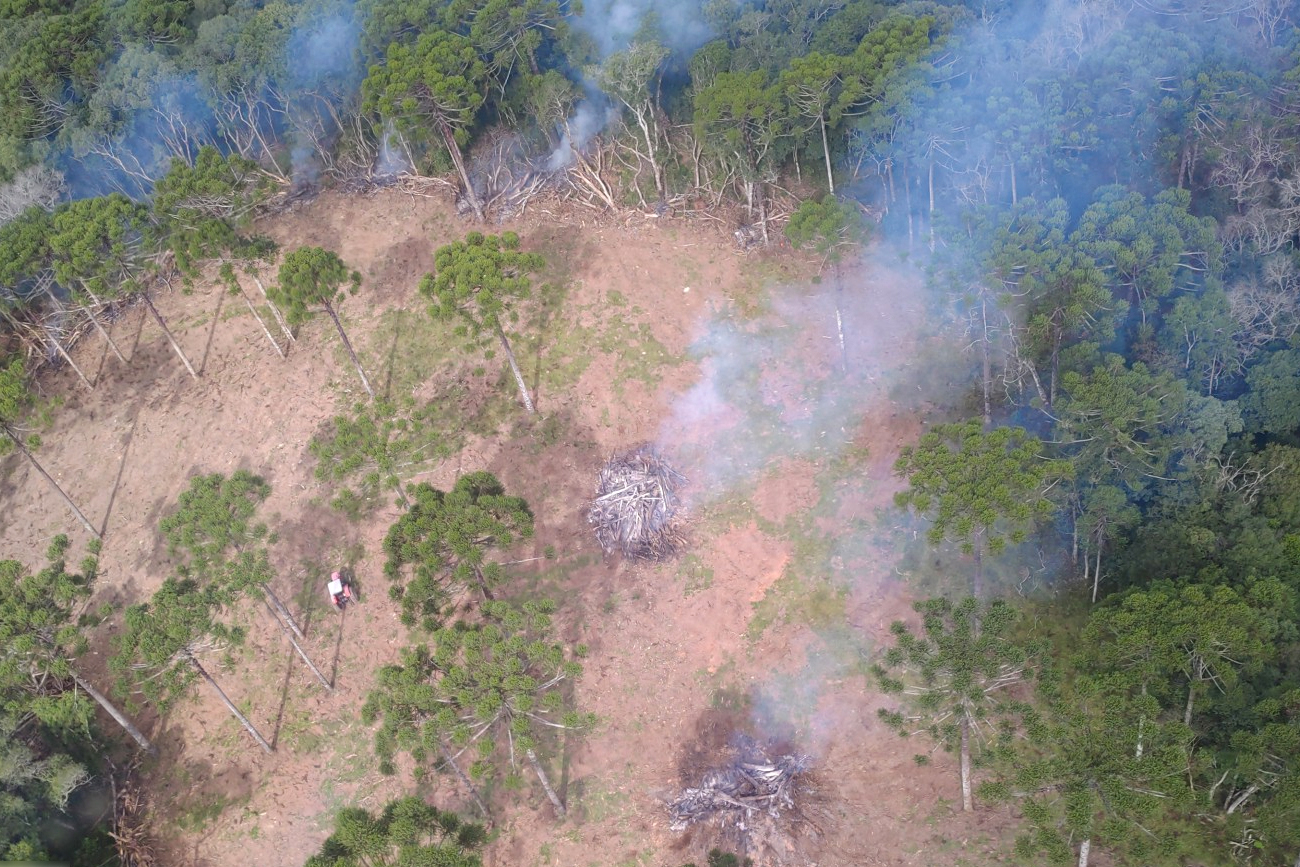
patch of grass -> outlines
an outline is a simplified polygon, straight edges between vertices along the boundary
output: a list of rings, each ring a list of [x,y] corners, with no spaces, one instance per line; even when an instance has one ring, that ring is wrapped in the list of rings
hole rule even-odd
[[[454,323],[435,321],[421,308],[414,311],[402,309],[387,309],[380,315],[378,324],[366,338],[364,346],[357,346],[358,354],[376,392],[393,396],[407,395],[449,367],[451,362],[469,356],[464,339],[454,335]],[[320,324],[323,331],[322,338],[332,340],[335,345],[334,362],[356,378],[350,360],[331,324],[327,320]]]
[[[631,794],[627,792],[602,788],[598,786],[590,786],[576,798],[578,810],[585,822],[599,823],[612,819],[624,819],[633,807]]]
[[[753,604],[754,613],[747,627],[746,636],[752,642],[757,641],[769,627],[778,621],[803,624],[818,631],[833,628],[843,622],[847,612],[847,588],[833,586],[824,580],[800,578],[795,570],[789,567],[768,590],[762,599]]]
[[[208,826],[219,819],[228,809],[246,803],[247,797],[231,798],[223,792],[200,796],[182,810],[175,818],[176,825],[184,831],[195,833],[204,831]]]
[[[714,579],[714,570],[706,564],[699,555],[693,553],[683,556],[679,564],[678,573],[684,583],[683,594],[688,597],[711,587]]]

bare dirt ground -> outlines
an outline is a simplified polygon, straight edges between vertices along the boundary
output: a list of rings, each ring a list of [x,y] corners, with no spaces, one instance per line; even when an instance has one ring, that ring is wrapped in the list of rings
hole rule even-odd
[[[449,331],[431,326],[415,289],[436,248],[466,231],[443,201],[387,191],[351,198],[328,195],[263,227],[282,244],[331,247],[364,275],[361,294],[343,305],[345,323],[380,391],[439,402],[463,447],[420,479],[448,486],[460,472],[487,468],[529,502],[537,518],[536,539],[512,552],[515,593],[558,597],[564,637],[590,646],[578,701],[601,719],[596,730],[557,748],[550,757],[571,816],[559,823],[536,788],[491,792],[497,819],[488,865],[677,865],[702,858],[714,841],[709,827],[670,833],[662,806],[735,731],[788,739],[815,759],[805,820],[793,826],[788,863],[824,865],[990,863],[1009,821],[999,813],[955,814],[956,769],[942,752],[926,767],[875,717],[882,700],[865,675],[865,658],[911,605],[886,534],[896,452],[921,430],[916,401],[899,397],[925,331],[917,279],[872,257],[815,286],[807,262],[737,253],[727,236],[691,223],[646,221],[625,225],[533,214],[511,227],[551,262],[521,352],[542,416],[527,422],[498,361],[458,354]],[[362,395],[326,319],[307,324],[282,362],[240,300],[205,282],[158,300],[202,377],[192,380],[139,308],[113,326],[131,361],[122,366],[89,337],[77,348],[84,366],[100,370],[98,389],[87,394],[67,370],[44,378],[43,389],[63,400],[38,456],[105,534],[98,598],[123,606],[146,599],[170,569],[157,525],[195,474],[246,468],[267,478],[273,491],[261,514],[276,532],[277,588],[304,622],[312,651],[338,688],[328,695],[311,678],[264,613],[248,608],[249,648],[214,666],[227,690],[278,748],[264,756],[206,691],[162,717],[143,707],[138,714],[163,750],[144,770],[164,864],[298,866],[326,838],[334,811],[349,804],[374,808],[414,786],[409,773],[380,777],[359,711],[377,666],[394,660],[408,638],[381,578],[380,539],[398,512],[387,505],[354,524],[327,506],[333,489],[315,479],[307,444],[324,422]],[[691,478],[690,551],[673,563],[637,567],[601,556],[582,515],[599,464],[613,451],[647,441],[660,444]],[[4,554],[35,564],[54,533],[85,541],[63,506],[17,457],[0,464]],[[364,600],[341,617],[324,606],[323,577],[340,563],[356,569]],[[441,805],[466,808],[450,779],[432,779],[417,789]],[[103,679],[112,626],[84,664]],[[834,311],[839,305],[846,339],[841,351]]]

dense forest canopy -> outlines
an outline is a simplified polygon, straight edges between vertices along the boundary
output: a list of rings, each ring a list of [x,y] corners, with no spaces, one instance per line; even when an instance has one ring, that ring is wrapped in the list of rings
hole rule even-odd
[[[251,219],[278,196],[324,184],[349,189],[398,172],[453,178],[464,213],[481,223],[507,207],[501,164],[528,168],[606,208],[727,210],[758,243],[806,246],[830,258],[870,227],[928,267],[937,314],[971,351],[969,416],[933,430],[898,466],[911,485],[899,502],[935,518],[933,542],[956,541],[977,557],[975,595],[998,593],[996,562],[1023,543],[1057,546],[1070,575],[1053,648],[1038,661],[1034,707],[1016,707],[1021,750],[993,749],[980,799],[1015,799],[1027,819],[1021,854],[1086,861],[1089,846],[1108,847],[1126,864],[1240,857],[1267,864],[1300,863],[1300,132],[1300,47],[1296,4],[1279,0],[968,0],[711,0],[704,2],[489,0],[270,0],[5,0],[0,9],[0,303],[7,350],[47,359],[62,348],[48,311],[94,313],[107,303],[147,292],[155,273],[265,258],[269,245],[247,234]],[[11,671],[0,728],[21,733],[10,749],[47,755],[44,775],[6,781],[7,855],[40,851],[21,818],[82,781],[62,720],[22,721],[29,670]],[[8,442],[25,451],[21,364],[0,406]],[[59,549],[45,575],[65,578]],[[73,681],[62,671],[54,699]]]

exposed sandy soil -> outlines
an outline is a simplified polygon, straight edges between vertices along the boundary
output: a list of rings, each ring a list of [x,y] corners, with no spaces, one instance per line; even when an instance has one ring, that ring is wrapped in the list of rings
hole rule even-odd
[[[362,294],[342,305],[346,323],[381,390],[407,386],[420,400],[446,400],[465,419],[491,405],[507,406],[493,432],[467,432],[463,449],[420,478],[446,486],[461,472],[488,468],[538,516],[535,540],[511,552],[518,592],[552,594],[566,638],[590,646],[578,700],[602,720],[596,730],[550,757],[571,817],[558,823],[536,787],[492,793],[499,832],[485,858],[489,865],[676,865],[702,857],[712,843],[709,827],[671,834],[660,805],[734,729],[788,738],[816,761],[807,822],[794,826],[798,864],[878,864],[983,863],[1006,827],[1000,814],[951,815],[957,788],[954,762],[940,752],[926,768],[875,717],[882,700],[863,675],[862,658],[910,608],[910,595],[870,532],[894,492],[893,459],[921,428],[915,413],[892,402],[890,372],[906,364],[923,317],[913,279],[870,260],[843,273],[846,354],[838,349],[831,287],[763,286],[767,277],[808,268],[781,256],[745,258],[722,236],[690,223],[589,224],[532,215],[515,226],[528,246],[566,265],[547,276],[570,286],[560,313],[532,324],[540,336],[524,359],[545,422],[522,426],[509,387],[496,384],[500,360],[466,359],[424,382],[408,383],[385,360],[400,359],[405,332],[381,331],[386,313],[423,309],[415,285],[432,263],[432,250],[466,231],[443,202],[389,191],[352,199],[329,195],[264,227],[281,243],[330,246],[364,275]],[[248,609],[249,648],[216,670],[227,690],[278,748],[264,756],[205,690],[160,720],[148,707],[138,714],[164,752],[144,768],[164,861],[170,865],[298,867],[326,836],[334,810],[347,805],[374,807],[412,787],[410,773],[380,777],[359,712],[375,668],[394,659],[408,638],[385,591],[379,542],[398,512],[386,505],[355,525],[327,506],[333,488],[315,480],[307,443],[325,420],[362,393],[325,318],[306,325],[285,362],[276,357],[242,302],[207,283],[158,301],[203,377],[192,381],[139,308],[114,325],[131,362],[122,366],[89,337],[77,348],[85,367],[101,370],[98,390],[87,394],[67,370],[44,378],[43,388],[64,399],[38,457],[105,532],[98,596],[121,605],[144,600],[169,572],[157,525],[195,474],[249,468],[273,485],[262,515],[276,531],[277,589],[300,616],[319,664],[337,679],[332,695],[319,688],[262,611]],[[647,440],[668,446],[694,481],[689,557],[653,568],[602,557],[581,512],[599,464],[612,452]],[[61,504],[17,457],[0,464],[4,555],[35,563],[54,533],[85,540]],[[351,563],[359,578],[364,600],[341,617],[323,605],[322,577],[337,563]],[[441,805],[466,806],[454,782],[443,778],[419,789]],[[84,665],[103,678],[108,632]],[[710,341],[732,320],[738,348]],[[738,400],[744,382],[755,388],[752,406]],[[755,418],[779,418],[759,436]],[[768,325],[788,337],[764,344]]]

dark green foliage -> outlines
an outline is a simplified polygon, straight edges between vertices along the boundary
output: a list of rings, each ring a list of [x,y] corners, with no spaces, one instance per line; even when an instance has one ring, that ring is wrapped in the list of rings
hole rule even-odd
[[[191,274],[200,260],[229,256],[242,257],[263,257],[270,253],[270,242],[245,238],[240,232],[249,222],[255,209],[268,193],[268,178],[257,170],[256,164],[233,154],[223,156],[215,147],[203,147],[192,166],[182,158],[173,158],[169,171],[154,186],[152,210],[159,242],[175,254],[178,268]]]
[[[177,508],[160,523],[171,556],[182,560],[189,575],[210,576],[224,563],[229,550],[241,551],[264,540],[267,535],[267,525],[253,522],[253,517],[258,507],[270,493],[270,486],[261,478],[245,470],[239,470],[228,477],[218,473],[193,477],[188,490],[179,496]]]
[[[894,470],[908,479],[909,487],[895,496],[898,506],[911,507],[934,518],[929,534],[932,545],[950,539],[960,542],[967,553],[988,549],[996,554],[1008,542],[1021,542],[1029,530],[1052,513],[1052,504],[1046,495],[1048,490],[1069,472],[1069,464],[1044,458],[1042,443],[1021,428],[1003,427],[985,433],[977,422],[937,425],[914,446],[904,447]]]
[[[430,629],[439,627],[456,592],[468,586],[478,587],[490,599],[490,588],[504,577],[502,566],[487,559],[487,551],[509,548],[515,541],[532,537],[534,519],[521,498],[506,495],[502,484],[488,472],[476,472],[459,478],[451,491],[445,493],[423,482],[408,489],[412,505],[389,530],[384,540],[385,573],[394,583],[392,594],[402,602],[402,622]],[[407,567],[413,567],[413,574],[407,579]]]
[[[286,318],[291,325],[298,325],[310,320],[318,307],[330,312],[349,295],[355,295],[359,289],[361,278],[359,272],[349,269],[336,253],[317,247],[301,247],[289,253],[279,269],[278,284],[268,289],[271,300],[285,312]]]
[[[34,575],[16,560],[0,561],[0,645],[6,649],[0,660],[0,700],[4,716],[15,719],[32,713],[48,730],[62,737],[89,733],[94,706],[85,694],[72,688],[72,662],[86,649],[88,625],[94,622],[83,612],[98,565],[95,556],[87,556],[77,572],[68,572],[65,557],[70,541],[62,534],[54,539],[47,554],[48,564]]]
[[[964,734],[973,760],[979,764],[1011,755],[1014,738],[1026,726],[1036,726],[1037,715],[1024,699],[1022,684],[1035,678],[1035,657],[1045,652],[1040,643],[1019,643],[1014,638],[1020,614],[1004,600],[981,604],[971,596],[955,605],[945,599],[931,599],[914,605],[922,617],[923,633],[919,636],[900,620],[890,626],[895,643],[871,669],[883,692],[900,698],[903,710],[879,709],[880,718],[903,737],[923,732],[946,751],[961,751]]]
[[[242,644],[244,636],[243,628],[227,626],[218,619],[221,611],[235,601],[238,593],[222,580],[200,585],[191,579],[167,578],[148,602],[132,605],[125,611],[123,629],[115,641],[117,651],[110,664],[124,682],[135,684],[147,698],[165,708],[185,697],[199,676],[192,662],[203,652]]]
[[[487,838],[486,829],[479,825],[465,822],[453,813],[441,811],[413,795],[389,802],[377,816],[361,808],[342,809],[335,817],[333,834],[322,844],[319,852],[306,860],[304,867],[481,867],[482,859],[477,853]]]
[[[806,199],[793,214],[785,229],[785,235],[795,249],[808,249],[832,261],[838,261],[842,248],[862,243],[866,239],[867,232],[857,208],[851,203],[832,197],[828,197],[820,201]]]
[[[376,736],[376,753],[385,760],[399,751],[410,752],[418,763],[433,762],[469,750],[472,776],[481,777],[502,769],[516,777],[517,763],[532,752],[552,732],[590,727],[594,719],[575,710],[570,685],[583,671],[576,659],[586,653],[582,645],[567,651],[555,641],[551,617],[553,602],[530,602],[518,607],[502,602],[485,602],[482,621],[472,625],[462,621],[433,633],[433,646],[421,645],[405,649],[401,664],[381,668],[376,689],[369,696],[361,714],[367,722],[382,721]]]
[[[341,488],[332,501],[333,506],[356,517],[378,505],[382,491],[392,489],[401,505],[409,505],[402,481],[452,453],[452,442],[435,428],[433,418],[437,408],[432,404],[417,408],[410,400],[398,405],[382,399],[370,404],[356,404],[351,415],[336,415],[309,444],[309,451],[317,458],[316,477],[356,486]]]
[[[430,301],[430,316],[442,320],[460,319],[457,332],[477,339],[485,334],[494,336],[519,320],[517,305],[531,296],[531,275],[541,270],[546,263],[539,254],[519,251],[519,237],[511,231],[498,236],[472,232],[464,240],[440,247],[435,254],[435,272],[424,276],[419,287],[421,294]]]

